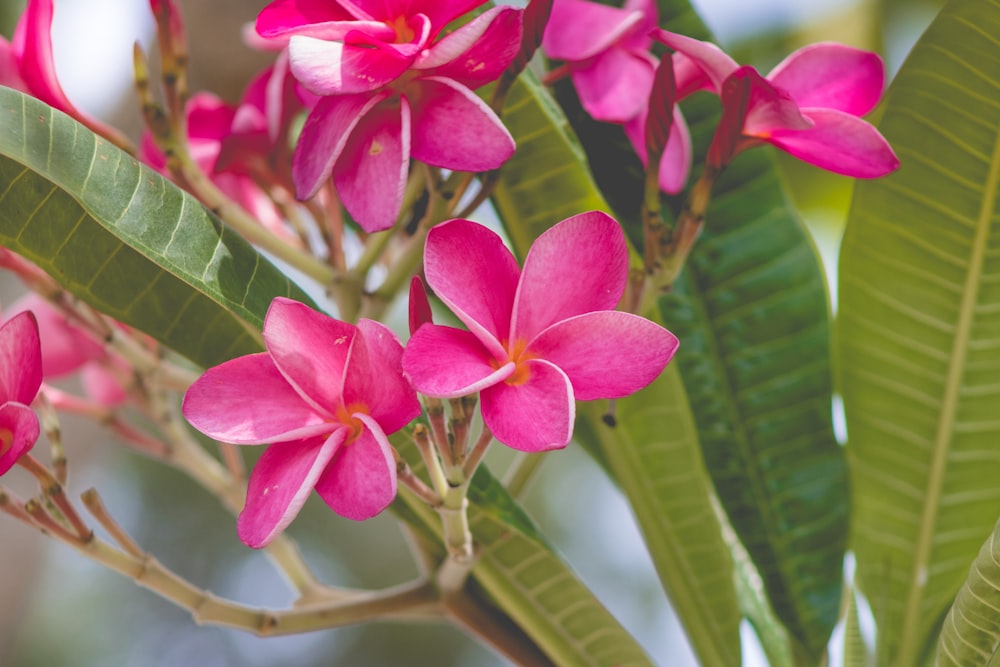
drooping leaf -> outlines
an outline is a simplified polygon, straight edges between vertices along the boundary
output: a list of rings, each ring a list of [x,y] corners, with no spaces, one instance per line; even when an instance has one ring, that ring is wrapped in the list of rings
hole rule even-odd
[[[911,53],[891,87],[880,128],[895,149],[903,166],[889,178],[857,184],[840,258],[838,339],[839,369],[848,427],[854,513],[852,543],[857,556],[859,585],[869,601],[876,619],[879,664],[914,666],[931,647],[934,632],[994,522],[1000,502],[1000,471],[997,370],[1000,366],[1000,267],[995,256],[1000,243],[1000,48],[1000,4],[995,0],[954,0],[942,11]]]
[[[960,590],[945,620],[938,644],[935,664],[944,667],[984,667],[997,664],[1000,654],[1000,523],[999,521],[979,552],[969,571],[966,581]]]
[[[267,307],[274,296],[287,296],[309,303],[309,298],[238,235],[227,229],[193,197],[65,115],[16,90],[0,88],[0,244],[35,262],[70,292],[101,311],[152,336],[202,366],[212,366],[232,357],[262,350],[260,330]]]
[[[683,388],[670,368],[662,379],[640,394],[618,404],[625,413],[611,430],[601,420],[602,404],[579,405],[578,438],[588,443],[588,450],[608,470],[629,499],[663,584],[680,616],[695,652],[705,664],[738,665],[740,661],[739,618],[730,557],[711,503],[711,491]],[[586,163],[566,120],[545,91],[532,84],[514,89],[503,116],[518,143],[518,155],[503,168],[494,203],[518,254],[523,257],[531,243],[543,230],[566,217],[590,209],[608,210],[587,169]]]

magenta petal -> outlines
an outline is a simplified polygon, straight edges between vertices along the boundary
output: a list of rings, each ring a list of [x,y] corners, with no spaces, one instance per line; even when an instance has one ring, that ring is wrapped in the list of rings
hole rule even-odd
[[[424,266],[428,284],[496,359],[505,359],[507,354],[500,342],[509,339],[511,316],[520,270],[514,257],[497,234],[482,225],[468,220],[455,219],[438,225],[431,229],[426,240]]]
[[[345,428],[339,428],[327,437],[276,443],[267,448],[254,467],[249,478],[246,503],[238,518],[237,528],[240,539],[251,548],[260,548],[269,544],[296,516],[342,444],[349,431]]]
[[[315,486],[317,492],[338,515],[357,521],[368,519],[380,513],[393,501],[397,492],[396,465],[394,455],[386,437],[376,421],[363,414],[357,413],[353,416],[363,421],[366,427],[354,441],[343,445],[331,464],[325,470]]]
[[[0,405],[0,476],[6,473],[25,454],[33,447],[40,434],[40,426],[36,415],[28,406],[18,402],[7,402]]]
[[[514,153],[515,145],[513,138],[490,107],[466,87],[447,78],[429,77],[412,82],[405,93],[412,106],[412,157],[432,165],[460,171],[479,172],[498,168]]]
[[[420,414],[421,408],[414,389],[403,375],[402,362],[403,348],[393,332],[381,323],[363,318],[358,323],[359,336],[351,352],[350,365],[343,392],[343,403],[350,409],[350,405],[363,404],[368,414],[379,423],[384,432],[390,434],[400,429]]]
[[[406,71],[413,59],[400,56],[395,50],[334,42],[296,35],[291,38],[289,45],[290,68],[296,79],[309,91],[318,95],[338,95],[370,92],[393,81]]]
[[[29,405],[36,396],[42,380],[42,361],[38,327],[34,315],[28,311],[14,316],[0,327],[0,402],[12,401]]]
[[[12,49],[19,59],[20,73],[31,94],[49,105],[77,118],[81,118],[81,114],[76,110],[63,91],[56,76],[51,37],[53,14],[53,0],[28,0],[20,20],[16,27],[12,40]]]
[[[673,121],[669,135],[667,144],[661,157],[658,176],[660,188],[668,194],[677,194],[681,192],[687,183],[692,161],[692,142],[688,127],[679,106],[674,106]]]
[[[65,317],[50,304],[34,292],[30,292],[23,297],[14,302],[6,312],[7,317],[30,310],[35,317],[41,342],[42,370],[44,377],[55,378],[75,371],[87,362],[102,358],[105,354],[104,348],[85,331],[69,323]]]
[[[420,328],[411,338],[404,352],[402,362],[404,370],[416,389],[426,395],[445,398],[452,398],[473,394],[509,377],[514,372],[514,364],[510,362],[499,365],[474,335],[466,331],[449,327],[429,324]]]
[[[540,357],[559,367],[570,379],[576,399],[619,398],[635,392],[652,382],[661,372],[673,356],[678,346],[678,339],[664,328],[644,318],[629,313],[614,311],[602,311],[585,314],[559,322],[545,330],[528,345],[526,353],[534,357]]]
[[[645,21],[642,13],[608,6],[585,0],[555,0],[542,41],[542,48],[549,58],[568,61],[581,61],[592,57],[607,49]]]
[[[897,169],[900,163],[891,147],[878,130],[866,121],[844,112],[831,109],[803,109],[803,113],[814,123],[814,127],[801,131],[779,131],[772,133],[767,141],[797,158],[831,172],[858,178],[874,178],[883,176]]]
[[[98,362],[91,362],[82,366],[80,370],[80,379],[86,395],[99,405],[113,407],[121,405],[127,401],[129,397],[121,385],[117,377],[108,367]],[[124,362],[120,362],[114,365],[124,366]]]
[[[304,402],[312,406],[318,413],[332,416],[340,404],[348,361],[358,331],[355,326],[329,317],[299,302],[278,296],[272,301],[265,318],[263,333],[266,345],[274,365],[289,384],[296,389]]]
[[[312,28],[335,22],[356,22],[359,17],[353,15],[334,2],[327,0],[275,0],[261,10],[256,20],[256,29],[258,34],[266,38],[273,38],[293,32],[300,33],[302,28]]]
[[[186,392],[182,407],[183,414],[194,427],[203,433],[218,440],[238,444],[256,444],[305,438],[329,432],[334,428],[312,406],[308,405],[280,373],[267,353],[260,353],[237,358],[207,370]]]
[[[342,154],[352,134],[363,116],[388,96],[387,92],[373,95],[333,96],[321,98],[306,120],[294,152],[292,172],[298,198],[304,200],[313,197],[332,172],[333,167]]]
[[[648,103],[656,62],[652,56],[646,53],[635,54],[622,50],[610,50],[582,66],[572,70],[572,80],[585,110],[596,120],[615,123],[623,123],[638,115]]]
[[[521,41],[521,10],[510,7],[496,7],[486,12],[443,38],[420,55],[413,64],[414,69],[430,70],[426,74],[446,77],[473,89],[477,88],[498,78],[518,53]]]
[[[615,308],[624,292],[628,269],[627,249],[623,232],[617,222],[605,213],[593,211],[572,216],[547,230],[535,241],[526,258],[515,302],[511,341],[527,341],[555,322],[587,312]]]
[[[746,114],[744,118],[742,131],[744,135],[766,139],[775,131],[786,130],[804,130],[812,127],[812,121],[803,116],[798,105],[787,91],[775,87],[765,79],[751,66],[743,66],[733,74],[734,80],[744,78],[749,80],[750,88]],[[723,104],[729,103],[729,97],[724,94]]]
[[[799,107],[822,107],[836,109],[857,116],[865,115],[876,106],[882,94],[884,86],[884,66],[880,57],[875,53],[835,43],[816,43],[798,50],[791,54],[766,77],[772,84],[789,92]]]
[[[395,223],[401,209],[409,165],[411,133],[410,109],[405,99],[398,102],[392,101],[374,108],[358,123],[333,170],[333,180],[342,204],[366,232],[373,232],[391,228]]]
[[[431,24],[435,29],[435,34],[455,19],[484,4],[486,0],[395,0],[394,14],[401,15],[405,13],[414,14],[423,14],[429,18]],[[384,4],[384,0],[364,0],[375,5]]]
[[[21,77],[20,72],[20,68],[17,57],[10,43],[2,36],[0,36],[0,85],[4,86],[27,93],[28,89],[26,82]]]
[[[515,449],[532,452],[561,448],[568,444],[572,436],[575,408],[573,389],[568,378],[560,369],[544,360],[536,359],[522,362],[529,376],[526,382],[514,385],[502,382],[486,389],[481,393],[482,415],[485,423],[497,440]]]
[[[709,79],[712,91],[717,93],[721,90],[722,84],[740,66],[720,48],[714,44],[694,39],[659,29],[654,32],[653,38],[689,58]],[[692,86],[687,72],[681,72],[677,79],[678,94],[679,98],[692,92],[699,87]],[[687,65],[683,65],[679,70],[686,69]]]

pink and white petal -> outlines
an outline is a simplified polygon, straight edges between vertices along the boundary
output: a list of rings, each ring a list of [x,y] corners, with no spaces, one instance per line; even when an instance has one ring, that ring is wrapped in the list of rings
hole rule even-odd
[[[12,304],[5,312],[6,319],[11,319],[15,314],[30,311],[35,315],[41,346],[43,377],[54,378],[74,372],[87,362],[102,358],[105,354],[104,347],[81,328],[73,325],[58,311],[50,304],[36,293],[30,292]]]
[[[330,39],[336,38],[335,33],[327,34],[321,31],[330,29],[330,24],[356,23],[360,17],[353,15],[338,3],[327,0],[275,0],[262,9],[257,17],[255,25],[258,34],[268,40],[291,34],[311,34],[307,31],[319,32],[315,36],[325,36]]]
[[[353,442],[345,443],[315,485],[316,491],[333,511],[343,517],[357,521],[365,520],[382,512],[395,498],[397,491],[396,464],[392,449],[384,433],[377,422],[367,415],[355,412],[354,417],[365,423],[365,428]]]
[[[526,354],[544,359],[559,367],[569,378],[576,398],[582,400],[623,397],[635,392],[652,382],[662,371],[673,356],[678,346],[678,339],[666,329],[642,317],[619,311],[604,311],[585,314],[556,323],[538,335],[527,347]]]
[[[296,35],[291,38],[289,46],[290,69],[297,80],[309,91],[317,95],[341,95],[371,92],[393,81],[406,71],[412,59],[402,57],[393,50],[379,49],[318,39],[311,37]]]
[[[669,194],[679,194],[687,184],[692,162],[692,143],[690,133],[682,112],[679,106],[675,106],[673,114],[673,122],[665,149],[661,157],[658,174],[660,189]]]
[[[267,448],[254,467],[249,478],[246,503],[238,518],[237,528],[240,539],[250,548],[261,548],[266,546],[291,523],[307,500],[310,493],[334,458],[349,432],[348,428],[339,428],[327,437],[275,443]]]
[[[413,126],[411,154],[413,158],[431,165],[459,171],[480,172],[498,168],[514,154],[515,142],[501,121],[484,101],[463,85],[446,78],[429,77],[412,81],[404,94],[411,105]]]
[[[572,436],[575,408],[573,389],[567,376],[556,366],[544,360],[534,359],[522,363],[529,379],[519,384],[499,383],[481,392],[482,415],[484,422],[497,440],[508,446],[521,451],[535,452],[561,448],[568,444]]]
[[[867,122],[848,113],[831,109],[803,109],[804,114],[815,124],[812,128],[802,131],[776,131],[766,141],[799,159],[831,172],[857,178],[878,178],[894,171],[899,167],[899,161],[889,144],[876,128]]]
[[[586,0],[555,0],[542,41],[542,47],[546,55],[552,59],[570,61],[581,61],[592,57],[612,47],[616,42],[637,29],[644,21],[643,13],[604,5]]]
[[[497,234],[484,226],[468,220],[456,219],[435,226],[429,233],[425,247],[424,259],[425,275],[430,286],[438,296],[476,336],[494,358],[505,359],[507,354],[501,342],[509,339],[512,311],[520,273],[520,269],[513,255]]]
[[[547,230],[535,241],[526,258],[515,301],[511,340],[527,342],[555,322],[588,312],[615,308],[623,295],[627,279],[628,267],[627,247],[621,227],[614,219],[602,212],[592,211],[570,217]]]
[[[0,477],[10,470],[17,461],[33,447],[40,434],[40,428],[37,416],[28,406],[18,402],[7,402],[0,405]]]
[[[614,123],[623,123],[637,116],[648,103],[649,95],[652,85],[656,61],[647,53],[635,54],[619,49],[605,52],[580,66],[572,68],[572,80],[585,110],[596,120]]]
[[[331,176],[334,165],[341,156],[352,134],[364,116],[383,100],[388,97],[388,93],[322,97],[306,119],[293,155],[292,174],[296,189],[296,195],[301,201],[313,197],[326,180]]]
[[[483,346],[479,339],[470,332],[450,327],[428,324],[420,328],[411,338],[403,354],[402,363],[403,368],[416,390],[426,395],[444,398],[454,398],[473,394],[504,380],[512,374],[515,368],[513,362],[498,363]]]
[[[473,89],[497,79],[509,65],[520,50],[522,24],[521,19],[523,11],[512,7],[495,7],[444,37],[419,56],[412,65],[414,69],[428,70],[427,75],[447,77]]]
[[[383,432],[392,434],[420,415],[421,407],[412,386],[403,374],[402,364],[403,348],[395,334],[383,324],[363,318],[358,323],[359,336],[351,351],[343,393],[343,402],[347,407],[359,403],[367,406],[367,412],[380,424]]]
[[[264,340],[273,363],[287,383],[295,389],[303,401],[319,413],[333,416],[342,402],[342,394],[348,362],[358,330],[354,325],[334,319],[292,299],[278,297],[273,299],[266,315],[263,330]]]
[[[330,432],[333,426],[298,394],[280,373],[267,353],[260,353],[237,358],[207,370],[186,392],[182,405],[182,413],[196,429],[215,439],[236,444],[257,444],[306,438]]]
[[[15,315],[0,327],[0,402],[12,401],[29,405],[37,394],[42,380],[42,360],[38,325],[32,312],[23,312]]]
[[[822,107],[835,109],[857,116],[865,115],[876,106],[883,92],[885,83],[883,62],[878,54],[836,43],[818,43],[807,46],[792,53],[770,72],[767,78],[773,85],[788,91],[800,107]]]
[[[812,126],[812,121],[805,117],[797,104],[787,91],[775,87],[765,79],[751,66],[743,66],[733,74],[732,80],[747,79],[749,83],[749,93],[742,131],[743,135],[766,139],[774,132],[782,130],[805,130]],[[723,105],[730,103],[729,96],[723,93]]]
[[[698,40],[664,30],[658,28],[653,35],[654,39],[683,54],[691,60],[708,78],[711,82],[711,90],[716,93],[720,92],[723,82],[740,67],[731,57],[715,44]],[[687,84],[682,88],[682,77],[678,77],[678,91],[688,94],[693,91],[688,89]]]
[[[342,203],[351,215],[366,232],[373,232],[391,228],[395,223],[400,213],[409,166],[411,131],[410,109],[406,99],[394,100],[371,109],[356,126],[340,158],[333,167],[333,180]]]

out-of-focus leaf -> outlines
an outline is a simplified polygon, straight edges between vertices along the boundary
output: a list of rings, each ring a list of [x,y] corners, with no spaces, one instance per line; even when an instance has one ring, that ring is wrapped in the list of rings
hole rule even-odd
[[[854,512],[852,542],[857,557],[859,582],[876,618],[879,664],[915,666],[933,645],[934,632],[995,520],[1000,502],[1000,422],[996,406],[1000,403],[1000,265],[996,256],[1000,245],[1000,48],[1000,4],[995,0],[954,0],[943,10],[912,51],[890,90],[880,128],[901,157],[902,169],[887,178],[857,185],[840,259],[839,367],[848,426]]]
[[[238,235],[227,229],[193,197],[60,112],[18,91],[0,87],[0,243],[38,264],[70,292],[101,311],[152,336],[202,366],[212,366],[233,357],[262,350],[260,331],[266,309],[275,296],[287,296],[309,303],[309,298]]]
[[[997,664],[1000,659],[1000,523],[998,521],[992,533],[983,545],[971,567],[967,578],[945,620],[938,644],[935,665],[951,667],[984,667]]]

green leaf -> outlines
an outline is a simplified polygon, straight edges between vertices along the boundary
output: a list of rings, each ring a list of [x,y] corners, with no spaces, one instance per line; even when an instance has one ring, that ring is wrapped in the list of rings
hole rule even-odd
[[[36,263],[70,292],[97,309],[152,336],[202,366],[212,366],[233,357],[262,350],[261,328],[264,314],[274,296],[288,296],[310,304],[309,298],[239,236],[227,229],[196,200],[153,171],[60,112],[20,92],[0,87],[0,243]]]
[[[477,560],[471,576],[501,610],[537,644],[554,663],[562,667],[652,665],[646,653],[544,540],[528,516],[485,467],[480,467],[473,479],[469,494],[470,502],[469,516],[470,526],[477,549]],[[400,514],[419,519],[422,532],[431,534],[440,542],[443,538],[440,518],[429,508],[410,494],[401,494],[393,507],[402,505]],[[424,469],[416,448],[395,440],[400,451],[415,472],[421,475]]]
[[[971,567],[965,583],[960,590],[945,620],[938,644],[935,665],[943,667],[973,667],[995,665],[1000,661],[1000,522],[997,522],[992,533],[983,545]]]
[[[891,87],[880,128],[900,157],[902,168],[890,177],[857,185],[841,253],[838,348],[843,397],[848,426],[854,514],[852,543],[857,556],[860,587],[870,601],[877,625],[879,665],[918,665],[970,564],[995,521],[1000,500],[1000,471],[997,370],[1000,366],[1000,268],[996,256],[1000,241],[998,194],[1000,190],[1000,4],[995,0],[956,0],[945,8],[915,47]]]
[[[739,626],[740,617],[732,576],[732,563],[712,507],[710,483],[705,472],[684,391],[674,372],[669,368],[662,379],[639,395],[618,403],[623,415],[615,429],[607,429],[601,418],[602,404],[579,405],[578,438],[591,444],[588,449],[610,472],[629,499],[663,584],[681,618],[696,653],[706,665],[738,665],[740,661]],[[513,162],[505,164],[494,202],[518,254],[523,257],[534,238],[561,219],[591,209],[609,210],[587,171],[586,163],[565,120],[544,90],[529,82],[522,88],[516,87],[503,115],[519,146]]]

